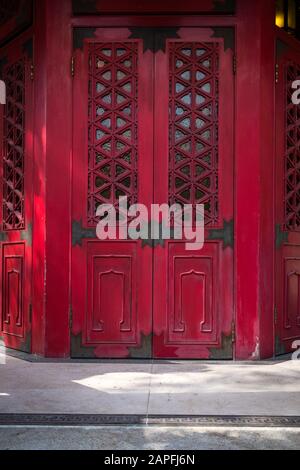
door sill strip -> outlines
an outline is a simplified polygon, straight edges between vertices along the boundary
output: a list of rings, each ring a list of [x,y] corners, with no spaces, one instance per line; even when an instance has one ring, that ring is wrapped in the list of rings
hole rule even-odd
[[[193,416],[183,415],[177,416],[155,415],[119,415],[63,414],[0,414],[0,426],[32,426],[37,427],[41,426],[62,427],[68,426],[71,427],[83,426],[81,427],[120,426],[164,426],[187,427],[234,427],[267,428],[295,427],[300,429],[300,416],[200,416]]]

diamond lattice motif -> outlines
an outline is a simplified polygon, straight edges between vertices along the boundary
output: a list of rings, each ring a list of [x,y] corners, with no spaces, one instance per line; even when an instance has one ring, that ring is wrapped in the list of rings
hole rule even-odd
[[[285,173],[285,202],[286,228],[289,230],[300,230],[300,107],[293,104],[292,99],[292,95],[293,91],[292,84],[295,80],[299,80],[300,74],[300,66],[291,62],[286,68],[287,103],[286,110],[286,140]]]
[[[7,102],[4,112],[4,148],[3,171],[3,230],[22,230],[25,226],[24,203],[24,165],[25,125],[25,66],[22,60],[4,68],[4,79],[7,89]]]
[[[208,43],[172,43],[170,47],[170,149],[169,176],[169,194],[170,204],[205,204],[205,225],[216,225],[218,221],[218,77],[218,62],[219,48],[218,44]]]
[[[97,207],[101,204],[111,203],[117,208],[118,197],[127,196],[130,205],[137,201],[137,45],[133,43],[118,43],[104,44],[99,43],[90,45],[89,64],[89,177],[88,224],[93,227],[98,221],[96,214]]]

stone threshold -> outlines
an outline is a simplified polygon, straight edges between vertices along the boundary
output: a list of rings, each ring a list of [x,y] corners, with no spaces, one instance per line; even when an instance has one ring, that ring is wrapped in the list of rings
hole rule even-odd
[[[58,364],[70,364],[74,363],[81,364],[131,364],[137,363],[142,364],[182,364],[186,363],[205,364],[211,365],[212,364],[235,365],[269,365],[270,363],[277,364],[291,360],[291,354],[279,356],[265,360],[257,361],[215,360],[200,360],[168,359],[91,359],[76,359],[68,358],[62,359],[47,358],[34,354],[30,354],[19,351],[6,348],[0,343],[0,352],[4,353],[8,356],[31,363]]]

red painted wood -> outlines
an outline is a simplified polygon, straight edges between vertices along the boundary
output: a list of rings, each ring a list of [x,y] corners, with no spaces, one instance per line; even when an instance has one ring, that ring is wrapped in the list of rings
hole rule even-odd
[[[274,87],[269,85],[274,83],[274,59],[275,55],[274,32],[274,1],[267,1],[261,2],[263,23],[261,33],[261,39],[262,43],[261,52],[261,75],[260,82],[262,99],[260,112],[261,126],[261,136],[260,140],[261,144],[260,157],[261,164],[260,168],[261,182],[261,209],[260,232],[260,273],[259,277],[260,291],[259,315],[260,325],[260,359],[264,359],[272,357],[274,353],[274,266],[275,263],[274,244],[274,192],[275,154],[275,134],[274,117],[275,113],[274,92]]]
[[[237,82],[236,133],[236,208],[236,224],[235,235],[236,239],[235,258],[236,279],[235,283],[236,295],[236,320],[237,330],[236,359],[257,359],[271,352],[272,320],[272,286],[274,225],[272,223],[272,207],[270,199],[272,192],[272,125],[272,97],[274,80],[271,73],[273,47],[270,43],[270,35],[273,34],[274,27],[271,21],[273,17],[274,2],[246,2],[240,1],[238,5],[237,50],[238,63]],[[271,58],[265,59],[268,50]],[[266,23],[265,14],[271,19]]]
[[[143,203],[149,210],[153,197],[152,173],[153,169],[153,155],[152,52],[143,53],[143,44],[141,40],[128,39],[128,29],[102,29],[96,30],[95,39],[86,40],[83,50],[78,49],[75,54],[76,64],[73,92],[74,129],[73,134],[73,195],[72,220],[81,223],[86,228],[97,225],[91,210],[95,210],[95,201],[116,203],[116,194],[128,195],[133,202]],[[141,241],[99,241],[95,240],[82,240],[82,245],[74,246],[72,252],[72,282],[73,336],[81,335],[82,347],[92,347],[97,357],[126,357],[130,354],[129,349],[140,349],[144,337],[148,337],[152,330],[152,301],[151,297],[152,275],[152,251],[150,247],[142,248]],[[125,158],[129,152],[131,157],[128,163],[130,184],[129,189],[118,175],[118,165],[126,168]],[[131,120],[136,120],[138,133],[133,125],[118,128],[118,119],[130,121],[123,109],[131,106]],[[88,91],[89,75],[89,56],[93,73],[91,77],[91,88],[96,90],[89,95]],[[89,99],[91,103],[90,114],[93,118],[88,119],[88,109]],[[133,172],[135,157],[137,161],[135,178]],[[90,185],[88,188],[88,163],[90,171]],[[90,136],[88,139],[88,121],[90,121]],[[91,203],[88,211],[88,197]],[[137,189],[134,188],[136,177]],[[79,352],[72,350],[73,355]],[[98,81],[94,78],[98,74]],[[121,78],[118,71],[122,72]]]
[[[2,230],[6,237],[6,241],[1,244],[1,291],[2,295],[1,310],[1,330],[6,346],[11,348],[31,352],[31,321],[30,317],[31,307],[32,248],[30,240],[26,242],[24,236],[30,235],[32,224],[32,184],[33,140],[33,84],[31,80],[31,59],[24,50],[24,44],[32,37],[27,33],[1,51],[1,57],[7,59],[3,71],[3,77],[7,84],[7,105],[1,109],[1,124],[0,139],[2,143],[1,148],[1,200],[2,204],[0,221]]]
[[[143,27],[200,27],[211,27],[212,25],[219,26],[231,26],[235,25],[237,21],[236,17],[228,16],[197,15],[187,16],[181,15],[179,16],[171,13],[165,16],[153,15],[134,15],[128,16],[124,15],[120,16],[116,15],[90,16],[88,15],[71,18],[71,24],[75,27],[106,27],[110,25],[114,25],[114,27],[132,27],[136,26]]]
[[[20,0],[16,2],[2,2],[7,4],[1,7],[0,14],[1,18],[0,39],[0,44],[5,43],[21,32],[26,28],[32,25],[33,15],[33,0]],[[2,24],[2,18],[7,20]]]
[[[224,0],[201,0],[201,3],[197,0],[187,0],[184,4],[178,0],[165,0],[162,2],[159,0],[151,0],[151,3],[147,0],[114,0],[114,2],[103,2],[103,0],[96,0],[90,8],[86,5],[82,8],[76,6],[73,10],[75,14],[106,14],[111,13],[122,14],[132,14],[136,13],[141,14],[152,14],[150,13],[161,14],[168,13],[185,14],[200,13],[205,14],[210,13],[221,14],[228,13],[227,2]]]
[[[276,309],[277,313],[276,324],[276,354],[281,354],[293,351],[293,341],[300,339],[300,283],[299,279],[300,267],[300,223],[299,200],[299,179],[300,171],[298,153],[299,132],[298,134],[299,107],[292,103],[292,81],[300,79],[300,48],[298,42],[293,40],[283,33],[278,31],[277,38],[285,45],[278,60],[278,83],[276,89],[276,216],[276,222],[286,237],[286,241],[276,248]]]
[[[47,273],[46,296],[46,355],[53,357],[65,355],[69,356],[69,324],[70,296],[69,291],[71,214],[70,208],[71,146],[71,129],[70,110],[72,109],[71,92],[70,56],[71,46],[71,29],[67,27],[71,6],[69,1],[52,0],[47,2],[47,132],[46,139],[47,143],[46,166],[46,269]]]
[[[120,322],[115,323],[115,329],[108,328],[108,312],[98,306],[104,305],[102,279],[110,277],[111,289],[116,289],[112,281],[116,276],[123,277],[122,286],[128,285],[128,266],[122,264],[121,255],[126,245],[131,246],[132,242],[107,242],[83,241],[81,246],[73,247],[72,276],[73,335],[77,336],[81,333],[84,347],[95,347],[95,354],[102,356],[128,356],[126,335],[122,335],[124,346],[120,348]],[[138,174],[139,202],[147,201],[147,207],[152,201],[152,180],[149,176],[152,166],[151,127],[154,116],[156,127],[155,196],[154,202],[168,202],[168,197],[161,200],[159,195],[168,194],[168,176],[164,171],[168,162],[167,136],[169,131],[168,110],[168,94],[164,95],[162,90],[168,90],[169,79],[168,72],[169,55],[159,52],[156,57],[155,99],[160,111],[156,114],[149,100],[150,94],[144,96],[139,107],[140,145],[144,145],[143,139],[148,138],[148,144],[139,151],[139,170]],[[222,252],[222,242],[217,242],[207,249],[210,256],[202,253],[195,262],[195,266],[204,269],[204,274],[209,280],[205,296],[206,300],[205,315],[211,315],[211,335],[206,339],[198,337],[199,345],[188,347],[189,337],[181,338],[182,347],[174,355],[166,348],[162,355],[173,357],[209,357],[209,346],[213,349],[221,348],[223,337],[231,334],[233,308],[230,293],[232,285],[232,252],[230,248]],[[87,174],[87,129],[82,119],[88,102],[87,88],[88,54],[92,47],[100,48],[99,56],[100,68],[105,60],[101,48],[110,51],[109,56],[113,56],[111,41],[116,41],[120,48],[125,34],[122,30],[100,30],[96,32],[96,40],[87,40],[84,50],[76,53],[76,70],[74,84],[75,110],[74,135],[73,204],[73,221],[82,221],[87,228],[92,220],[86,218],[88,188],[87,179],[83,181],[83,173]],[[229,117],[233,115],[233,86],[232,51],[224,53],[220,51],[221,65],[220,75],[224,78],[220,82],[220,105],[223,112],[219,129],[220,136],[226,135],[228,140],[220,140],[220,153],[225,160],[220,159],[220,217],[217,224],[213,223],[214,228],[222,227],[223,219],[230,220],[233,216],[233,194],[225,190],[227,184],[232,187],[233,169],[232,153],[233,127]],[[137,247],[137,262],[133,263],[134,279],[140,262],[144,258],[145,283],[139,276],[138,291],[143,299],[148,299],[146,310],[139,308],[140,298],[134,299],[135,289],[130,290],[132,304],[137,303],[137,314],[132,307],[131,316],[136,315],[137,330],[127,332],[148,336],[151,332],[151,297],[152,293],[151,250],[147,248],[142,250],[139,241]],[[152,55],[150,51],[140,57],[144,63],[138,74],[139,89],[152,89]],[[103,135],[109,116],[104,108],[103,120],[91,128],[90,143],[93,153],[96,147],[102,156],[104,150],[99,150],[99,145],[107,145],[106,139]],[[201,33],[182,29],[182,42],[213,41],[223,49],[223,41],[212,39],[212,30],[205,30]],[[163,296],[169,291],[170,285],[161,290],[169,269],[164,264],[154,275],[155,289],[154,294],[161,292]],[[156,304],[154,310],[154,332],[158,337],[161,333],[161,324],[166,313],[162,302]],[[156,259],[160,261],[169,259],[165,256],[169,249],[161,251],[158,247]],[[125,297],[122,309],[115,290],[116,301],[119,306],[119,318],[121,311],[127,311],[128,301]],[[212,298],[209,293],[213,287],[221,291],[219,299]],[[100,325],[94,332],[92,327],[95,314]],[[219,276],[219,263],[226,274],[227,290],[225,286],[225,276]],[[154,343],[155,355],[162,357],[158,344]],[[221,323],[219,319],[221,302],[224,306],[224,314]],[[103,91],[101,86],[100,94],[107,104],[107,90]],[[100,144],[94,141],[94,132],[100,132]],[[102,311],[100,321],[95,312],[96,305]],[[197,322],[198,311],[194,310],[187,315],[192,315]],[[193,323],[189,323],[188,331],[193,330]],[[182,242],[178,249],[185,253]],[[121,263],[121,269],[114,268],[115,264]],[[88,255],[87,272],[84,268]],[[100,247],[103,251],[102,255],[97,254]],[[181,275],[179,270],[176,274],[178,280]],[[140,54],[143,46],[139,40]],[[100,192],[101,202],[105,193]],[[147,126],[147,135],[142,129]],[[105,184],[99,190],[108,188]],[[78,288],[84,282],[83,289]],[[149,173],[145,172],[147,164]],[[83,132],[86,136],[82,139]]]
[[[231,280],[232,253],[228,250],[224,253],[218,243],[207,243],[201,257],[195,260],[195,274],[191,273],[191,289],[202,291],[203,281],[201,270],[206,274],[211,286],[229,283],[227,288],[218,290],[216,297],[211,301],[209,287],[201,305],[220,304],[226,309],[224,324],[219,322],[217,347],[220,343],[220,333],[230,333],[229,319],[233,317],[232,290],[235,294],[237,335],[235,358],[242,359],[271,357],[273,349],[273,268],[274,262],[273,167],[273,124],[274,108],[272,83],[274,66],[273,21],[274,1],[237,1],[237,17],[204,15],[183,16],[169,14],[165,16],[136,14],[130,16],[118,15],[71,17],[71,1],[62,2],[44,0],[36,3],[35,98],[34,161],[33,189],[34,193],[33,316],[32,339],[34,352],[44,355],[61,357],[69,355],[69,331],[71,220],[82,218],[86,229],[87,166],[85,133],[87,122],[82,119],[87,99],[81,85],[86,82],[84,56],[78,51],[76,55],[76,72],[73,91],[73,102],[79,113],[71,106],[71,91],[70,60],[72,52],[71,43],[71,26],[99,27],[92,42],[103,41],[127,40],[130,33],[127,28],[131,26],[179,26],[185,38],[190,38],[187,28],[194,27],[196,31],[193,41],[203,40],[200,27],[237,25],[237,42],[236,121],[232,127],[236,129],[235,182],[224,176],[228,199],[235,184],[235,274],[233,287],[229,287]],[[92,315],[92,305],[116,313],[121,297],[102,300],[99,291],[87,289],[87,285],[97,287],[96,276],[104,274],[104,288],[115,283],[121,289],[128,284],[129,274],[128,257],[139,259],[136,264],[136,277],[143,288],[132,289],[131,294],[137,297],[138,307],[145,317],[136,326],[138,347],[143,333],[146,337],[152,330],[151,303],[152,257],[151,248],[144,249],[141,257],[137,258],[140,248],[139,244],[119,242],[106,244],[109,255],[117,252],[117,259],[112,257],[112,272],[108,273],[100,242],[87,241],[81,246],[74,247],[72,257],[72,301],[74,312],[73,334],[82,332],[86,346],[89,333],[100,319]],[[152,127],[153,113],[153,54],[149,51],[143,55],[139,44],[141,58],[139,78],[142,82],[140,107],[143,111],[140,145],[148,159],[142,160],[138,172],[143,193],[139,200],[150,204],[153,199],[152,173],[153,153]],[[165,338],[167,310],[154,309],[155,354],[161,357],[208,357],[208,347],[165,346]],[[160,152],[168,156],[167,139],[167,108],[161,105],[167,94],[166,57],[159,51],[155,60],[166,70],[156,68],[157,96],[161,97],[155,126],[161,127],[161,140],[156,140],[156,160]],[[295,292],[295,283],[292,275],[290,287],[286,287],[284,269],[295,271],[298,266],[284,265],[284,259],[298,257],[290,246],[278,254],[276,273],[278,314],[283,318],[281,305],[287,305],[286,312],[295,317],[295,295],[289,296],[292,300],[284,304],[284,297],[288,291]],[[180,270],[189,270],[189,259],[174,267],[167,260],[168,249],[157,248],[155,269],[160,271],[162,282],[158,286],[159,300],[155,300],[157,305],[172,300],[172,284],[166,295],[160,293],[168,280],[166,273],[175,274],[177,303]],[[167,201],[169,196],[165,177],[168,178],[167,159],[161,160],[155,166],[155,200]],[[127,345],[113,346],[101,343],[101,332],[97,332],[98,338],[92,345],[99,357],[125,357],[129,354]],[[184,278],[181,298],[186,302],[185,312],[192,326],[194,320]],[[13,258],[7,262],[20,267],[18,259],[24,243],[17,237],[9,240],[16,243]],[[234,212],[230,204],[220,207],[220,214],[232,219]],[[280,208],[282,197],[277,195],[276,223],[284,224]],[[73,172],[71,168],[71,136],[72,116],[74,116],[74,139]],[[171,242],[169,252],[173,256],[184,253],[179,245]],[[202,342],[201,336],[193,337],[192,328],[188,326],[185,338]],[[290,245],[298,245],[298,234],[290,233]],[[220,159],[220,172],[232,172]],[[71,177],[73,177],[72,216],[70,205]],[[230,274],[229,279],[222,278],[220,274],[227,270]],[[128,310],[128,296],[124,302],[126,317]],[[85,292],[94,292],[93,297],[86,297]],[[212,267],[219,266],[217,277]],[[227,138],[222,141],[226,152]],[[276,331],[284,338],[284,330]],[[228,161],[233,163],[233,151]],[[7,247],[6,255],[12,254]],[[290,39],[289,44],[297,44]]]
[[[35,105],[34,128],[34,156],[33,179],[34,194],[33,197],[33,265],[32,288],[33,311],[32,326],[32,352],[44,356],[45,352],[45,287],[46,281],[45,258],[45,244],[46,228],[45,224],[46,184],[45,162],[46,156],[46,128],[47,124],[46,117],[46,111],[47,67],[47,63],[45,59],[45,50],[47,49],[46,32],[46,3],[44,2],[36,2],[35,17],[40,19],[34,26],[35,41],[34,54],[35,69],[34,86],[34,99]]]
[[[36,17],[40,20],[36,25],[36,114],[35,173],[35,219],[34,240],[35,244],[34,313],[36,324],[36,349],[44,355],[54,357],[69,356],[69,324],[70,288],[69,284],[71,224],[70,205],[71,151],[71,75],[70,68],[71,46],[71,28],[67,27],[71,13],[71,5],[69,1],[46,1],[36,3]]]
[[[209,358],[212,349],[221,349],[223,337],[230,336],[233,317],[233,250],[228,247],[223,251],[222,242],[207,242],[203,251],[187,252],[183,241],[173,242],[165,242],[165,248],[157,247],[154,254],[154,357]],[[170,49],[174,43],[185,45],[187,49],[195,44],[199,51],[208,42],[205,58],[213,63],[213,56],[209,55],[209,43],[218,45],[220,66],[219,75],[219,117],[218,121],[219,139],[218,145],[213,125],[203,128],[210,131],[213,144],[218,146],[218,161],[215,165],[219,181],[219,204],[217,217],[213,207],[215,199],[209,196],[209,190],[201,202],[210,202],[212,211],[206,212],[206,241],[208,237],[208,229],[222,227],[224,220],[229,221],[233,219],[233,107],[234,103],[233,88],[233,57],[230,48],[224,53],[223,40],[213,38],[211,29],[194,30],[182,28],[178,33],[180,39],[168,40],[167,53],[158,52],[155,57],[155,95],[156,99],[155,124],[155,203],[168,203],[169,198],[168,175],[170,169],[169,164],[178,152],[169,149],[169,62],[173,68],[175,63],[170,60]],[[201,90],[204,83],[194,82],[192,105],[184,103],[179,106],[198,114],[190,114],[193,128],[201,114],[199,110],[212,101],[208,96],[200,108],[194,94],[197,89]],[[191,152],[192,163],[197,154],[197,149],[201,142],[200,153],[197,158],[199,166],[209,151],[210,145],[201,136],[201,131],[196,130]],[[192,173],[193,191],[206,191],[202,180],[196,179],[197,171],[193,162],[191,168]],[[174,318],[179,308],[184,326],[179,330],[174,324]],[[186,70],[194,70],[189,64],[189,60],[181,54],[178,60],[187,62]],[[215,91],[213,74],[210,82],[212,96]],[[210,177],[211,190],[216,191],[214,178]],[[172,202],[183,199],[179,193]],[[189,159],[189,152],[183,151],[181,154]],[[184,279],[187,275],[191,278],[189,285]],[[203,308],[199,310],[199,302],[203,303]],[[175,102],[182,103],[178,96]],[[212,104],[214,114],[216,104]],[[209,318],[207,326],[205,317]],[[176,175],[180,174],[177,168]],[[200,69],[205,72],[205,67]],[[203,143],[205,148],[201,150]],[[169,159],[165,157],[170,154]],[[203,284],[205,278],[205,288]]]

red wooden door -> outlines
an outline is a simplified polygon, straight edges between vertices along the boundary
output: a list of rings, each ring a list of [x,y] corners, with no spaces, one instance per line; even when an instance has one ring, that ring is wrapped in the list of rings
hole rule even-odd
[[[276,271],[275,339],[276,355],[293,352],[293,343],[300,338],[300,151],[299,147],[300,137],[299,123],[300,117],[300,105],[293,104],[292,95],[295,91],[292,87],[293,82],[300,79],[300,49],[296,42],[287,38],[277,40],[277,64],[276,105],[276,248]]]
[[[152,174],[153,170],[153,82],[152,51],[144,51],[142,39],[129,39],[130,33],[126,28],[93,30],[93,38],[75,45],[74,109],[73,202],[72,297],[72,356],[121,357],[151,357],[152,307],[152,251],[150,247],[142,248],[142,242],[129,240],[99,241],[96,237],[95,228],[97,223],[96,210],[99,204],[113,203],[116,207],[119,196],[127,196],[129,205],[140,202],[150,209],[153,198]]]
[[[0,61],[1,67],[0,78],[5,82],[7,91],[6,106],[0,106],[1,176],[1,230],[0,234],[1,256],[1,334],[7,347],[31,353],[31,281],[32,247],[32,170],[33,154],[32,150],[33,124],[33,93],[32,70],[32,39],[28,37],[23,37],[0,51]]]
[[[233,245],[233,83],[233,30],[189,29],[183,28],[177,31],[177,37],[166,41],[165,51],[159,51],[155,56],[155,181],[155,203],[205,205],[206,242],[203,251],[186,251],[185,241],[169,241],[154,250],[154,357],[205,358],[231,359],[233,352]]]
[[[83,32],[94,37],[84,39],[75,31],[74,109],[73,200],[72,300],[72,357],[127,357],[232,358],[233,280],[233,66],[234,35],[232,28],[151,28],[111,29],[100,28]],[[206,211],[206,243],[203,251],[186,252],[185,241],[157,243],[127,240],[98,241],[95,234],[97,206],[102,203],[116,203],[118,195],[127,195],[130,203],[136,202],[146,205],[149,211],[152,203],[204,204]]]

